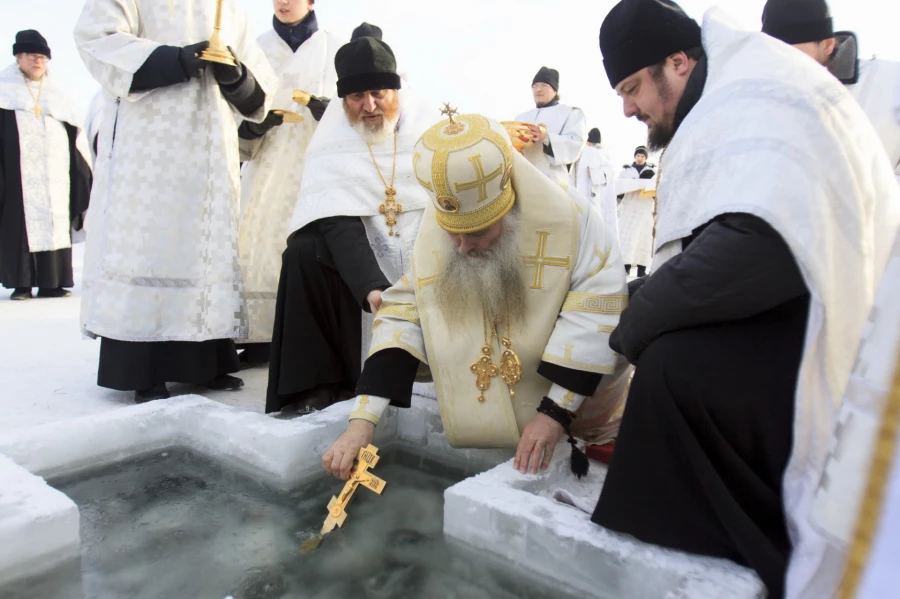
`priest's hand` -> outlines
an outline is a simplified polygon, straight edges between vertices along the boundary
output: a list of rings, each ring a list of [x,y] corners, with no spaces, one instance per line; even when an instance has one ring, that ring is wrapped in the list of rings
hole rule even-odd
[[[330,102],[330,98],[311,96],[311,98],[307,105],[313,116],[316,121],[320,121],[324,113]]]
[[[209,41],[204,41],[183,47],[179,51],[178,58],[179,62],[185,74],[189,79],[202,77],[206,68],[210,63],[200,58],[200,54],[209,47]]]
[[[348,427],[338,438],[327,452],[323,455],[322,462],[325,472],[329,475],[345,481],[349,479],[354,461],[358,455],[359,449],[367,446],[374,441],[375,424],[364,419],[355,419],[350,421]]]
[[[382,291],[377,289],[370,292],[367,297],[367,301],[369,304],[371,313],[375,315],[380,308],[382,303]]]
[[[228,49],[236,63],[235,66],[212,62],[213,74],[218,84],[227,86],[236,84],[240,81],[243,74],[243,66],[239,61],[230,46]]]
[[[238,133],[241,138],[249,140],[257,139],[263,136],[270,130],[283,124],[284,120],[283,115],[270,110],[265,119],[260,123],[256,123],[244,120],[239,127]]]
[[[524,474],[528,473],[535,474],[540,471],[546,470],[554,453],[555,448],[564,434],[563,426],[548,416],[542,413],[537,413],[524,429],[518,445],[513,468]]]

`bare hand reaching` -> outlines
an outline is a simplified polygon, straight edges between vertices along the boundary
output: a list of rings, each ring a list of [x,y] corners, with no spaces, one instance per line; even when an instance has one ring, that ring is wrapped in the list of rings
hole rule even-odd
[[[382,302],[382,291],[376,289],[371,291],[368,295],[367,298],[370,308],[372,314],[375,315],[378,310],[381,306]]]
[[[375,424],[363,419],[351,420],[346,429],[323,456],[322,461],[323,468],[327,474],[345,481],[349,479],[353,465],[360,448],[368,446],[374,441]]]
[[[564,432],[562,425],[543,413],[537,413],[524,429],[515,456],[514,468],[524,474],[529,472],[533,474],[547,469],[556,446],[562,437]]]

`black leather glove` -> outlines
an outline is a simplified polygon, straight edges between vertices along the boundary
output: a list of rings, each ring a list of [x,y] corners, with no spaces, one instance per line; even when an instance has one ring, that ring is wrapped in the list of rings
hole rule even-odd
[[[179,52],[178,59],[186,77],[191,78],[198,78],[202,77],[209,62],[199,58],[200,53],[209,47],[209,41],[203,41],[195,44],[182,47]]]
[[[237,83],[241,80],[243,73],[243,67],[235,55],[231,47],[227,47],[229,51],[235,59],[235,66],[212,62],[214,76],[219,85],[229,86]]]
[[[317,122],[320,121],[331,100],[323,97],[312,96],[306,107],[311,111],[313,117]]]
[[[239,137],[246,140],[256,139],[263,136],[270,130],[283,124],[284,120],[283,114],[278,114],[270,110],[262,123],[256,123],[249,121],[243,121],[239,127]]]

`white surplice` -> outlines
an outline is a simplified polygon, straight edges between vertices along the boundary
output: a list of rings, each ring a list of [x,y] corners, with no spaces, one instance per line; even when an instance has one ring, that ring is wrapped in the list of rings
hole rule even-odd
[[[425,206],[430,202],[416,178],[413,169],[413,148],[421,134],[439,119],[438,110],[419,99],[408,90],[404,81],[404,89],[399,90],[400,118],[397,136],[395,199],[403,208],[394,227],[395,235],[390,235],[385,217],[378,210],[385,201],[385,187],[366,144],[348,121],[341,102],[337,101],[330,104],[308,148],[302,185],[289,230],[295,231],[314,221],[335,216],[361,216],[371,247],[383,274],[392,283],[399,279],[408,268],[413,246]],[[390,136],[385,140],[370,147],[383,177],[389,182],[394,162],[394,137]]]
[[[71,247],[70,191],[71,175],[70,171],[71,161],[69,139],[65,123],[77,128],[76,149],[90,165],[91,159],[78,111],[66,91],[48,70],[41,81],[27,81],[17,64],[13,64],[0,71],[0,109],[15,111],[18,136],[23,205],[29,252],[52,251]],[[37,115],[34,109],[38,95],[41,114]]]
[[[600,146],[586,146],[581,156],[575,164],[570,174],[570,184],[574,186],[581,195],[590,202],[599,213],[603,221],[609,230],[613,239],[618,245],[619,239],[615,178],[615,170],[612,162],[606,150]]]
[[[640,173],[633,165],[623,168],[616,183],[616,194],[625,195],[618,207],[618,230],[624,264],[649,266],[652,256],[652,247],[654,219],[654,197],[642,193],[653,189],[655,185],[655,167],[648,164]],[[648,171],[654,172],[654,178],[641,180],[640,175]]]
[[[547,136],[543,143],[535,143],[523,150],[522,155],[544,174],[565,188],[569,186],[569,167],[577,161],[586,144],[588,129],[586,118],[580,108],[559,104],[553,106],[533,109],[517,116],[515,120],[535,124],[544,124],[547,130]],[[552,149],[552,156],[546,152],[545,148]]]
[[[783,501],[793,548],[787,576],[786,598],[819,599],[832,596],[843,567],[843,553],[828,543],[811,519],[813,502],[829,447],[830,436],[880,276],[885,267],[900,221],[900,192],[879,139],[862,110],[838,80],[797,51],[762,33],[744,31],[731,24],[719,8],[706,13],[703,28],[703,44],[710,62],[703,95],[684,120],[665,153],[666,171],[660,179],[655,262],[661,264],[681,251],[682,239],[718,215],[733,212],[750,213],[766,221],[785,240],[798,264],[811,297],[804,352],[798,377],[792,454],[784,478]]]
[[[223,96],[209,67],[202,77],[184,83],[138,93],[130,93],[133,75],[157,47],[164,44],[179,47],[208,39],[213,30],[216,2],[203,0],[87,0],[75,29],[75,41],[88,69],[106,91],[118,98],[115,113],[102,122],[98,148],[98,176],[93,187],[85,262],[81,328],[86,334],[126,341],[196,341],[246,337],[247,319],[238,254],[238,223],[240,188],[237,127],[241,118]],[[270,107],[277,80],[257,42],[249,35],[248,21],[232,0],[224,1],[221,38],[252,73],[266,95],[266,101],[250,118],[261,122]]]
[[[280,79],[278,91],[274,95],[273,108],[290,110],[303,115],[302,123],[285,123],[267,132],[263,137],[253,140],[240,140],[242,158],[246,161],[242,173],[242,206],[239,237],[240,257],[249,322],[248,342],[271,342],[282,255],[290,229],[290,223],[300,190],[307,148],[318,124],[307,107],[292,101],[293,90],[301,90],[316,96],[336,98],[336,75],[333,57],[344,41],[324,30],[317,31],[294,52],[273,29],[263,34],[258,40],[271,65]]]

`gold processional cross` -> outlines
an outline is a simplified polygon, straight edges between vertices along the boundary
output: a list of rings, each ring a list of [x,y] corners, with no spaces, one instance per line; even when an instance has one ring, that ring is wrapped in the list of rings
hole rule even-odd
[[[545,267],[559,267],[571,270],[571,257],[564,258],[545,256],[547,240],[550,233],[549,231],[536,231],[538,238],[538,243],[535,255],[525,257],[524,261],[526,265],[530,265],[535,267],[533,279],[530,287],[533,289],[543,289],[542,279]]]
[[[303,543],[300,549],[300,553],[308,553],[318,548],[326,534],[338,527],[342,527],[347,517],[346,509],[356,490],[360,485],[380,495],[383,491],[386,485],[385,481],[367,471],[375,466],[380,459],[377,448],[370,444],[366,447],[359,449],[356,464],[351,471],[350,478],[345,484],[339,496],[333,496],[327,505],[328,515],[318,536]]]
[[[457,193],[474,189],[479,189],[479,203],[488,200],[487,184],[498,177],[503,173],[503,164],[499,165],[495,170],[486,175],[484,169],[481,154],[478,153],[468,158],[473,165],[476,175],[476,179],[472,181],[461,183],[455,183],[455,189]]]

